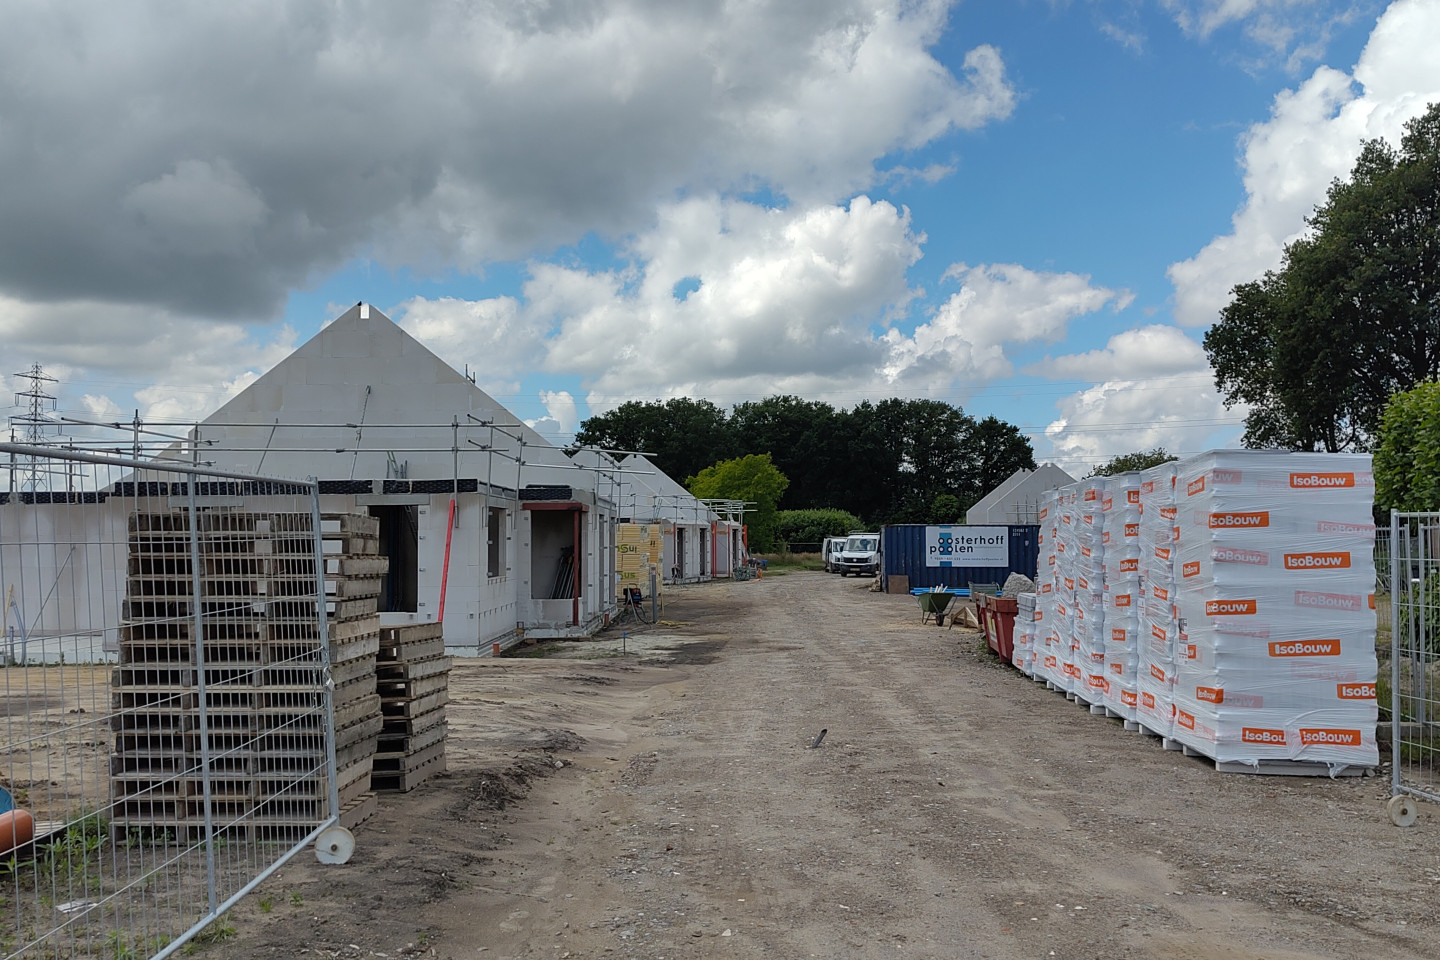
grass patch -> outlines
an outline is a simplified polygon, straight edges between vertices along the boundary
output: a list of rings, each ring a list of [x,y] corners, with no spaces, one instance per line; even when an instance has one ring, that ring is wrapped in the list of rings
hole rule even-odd
[[[768,565],[766,572],[786,571],[790,570],[809,571],[824,571],[824,561],[822,555],[818,553],[793,553],[787,550],[776,553],[757,555],[766,561]]]

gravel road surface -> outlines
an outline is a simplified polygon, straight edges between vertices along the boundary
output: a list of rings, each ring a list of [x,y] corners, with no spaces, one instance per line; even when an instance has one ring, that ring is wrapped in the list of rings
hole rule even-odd
[[[234,935],[200,949],[208,956],[520,958],[1177,958],[1181,960],[1440,958],[1440,807],[1423,805],[1419,825],[1402,831],[1385,818],[1388,777],[1340,779],[1226,775],[1084,710],[992,658],[974,633],[922,625],[913,597],[873,594],[853,578],[796,573],[673,590],[663,623],[620,639],[553,646],[546,657],[459,661],[451,678],[449,772],[407,795],[383,797],[379,815],[359,829],[357,855],[342,868],[299,857],[227,917]]]

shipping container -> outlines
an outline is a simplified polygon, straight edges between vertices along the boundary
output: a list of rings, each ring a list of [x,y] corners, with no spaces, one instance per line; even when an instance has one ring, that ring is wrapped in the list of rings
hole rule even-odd
[[[939,586],[966,588],[973,582],[1003,584],[1010,574],[1018,572],[1035,580],[1039,550],[1039,527],[1034,525],[937,525],[905,524],[885,526],[882,530],[882,588],[885,592],[902,593],[912,589]]]

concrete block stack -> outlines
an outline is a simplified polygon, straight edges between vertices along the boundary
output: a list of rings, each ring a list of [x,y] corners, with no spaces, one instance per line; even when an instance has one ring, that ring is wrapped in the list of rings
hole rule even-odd
[[[445,708],[448,698],[448,676],[452,660],[444,654],[443,629],[441,623],[423,623],[383,628],[374,687],[378,691],[384,720],[370,782],[376,791],[407,792],[429,777],[445,770],[445,740],[448,730]]]

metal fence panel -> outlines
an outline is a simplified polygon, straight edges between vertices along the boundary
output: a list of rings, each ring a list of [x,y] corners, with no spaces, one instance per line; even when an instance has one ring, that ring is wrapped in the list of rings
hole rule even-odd
[[[0,595],[5,603],[3,649],[4,745],[0,752],[0,782],[13,803],[10,828],[0,827],[0,957],[165,957],[197,934],[263,878],[335,822],[339,799],[327,616],[326,577],[316,485],[188,470],[154,470],[126,460],[29,448],[27,458],[49,459],[67,489],[14,489],[0,493]]]
[[[1419,797],[1433,801],[1440,800],[1440,513],[1396,513],[1392,513],[1388,548],[1390,580],[1390,706],[1392,726],[1392,792],[1396,798]],[[1414,820],[1413,811],[1392,800],[1391,812],[1397,823]]]

